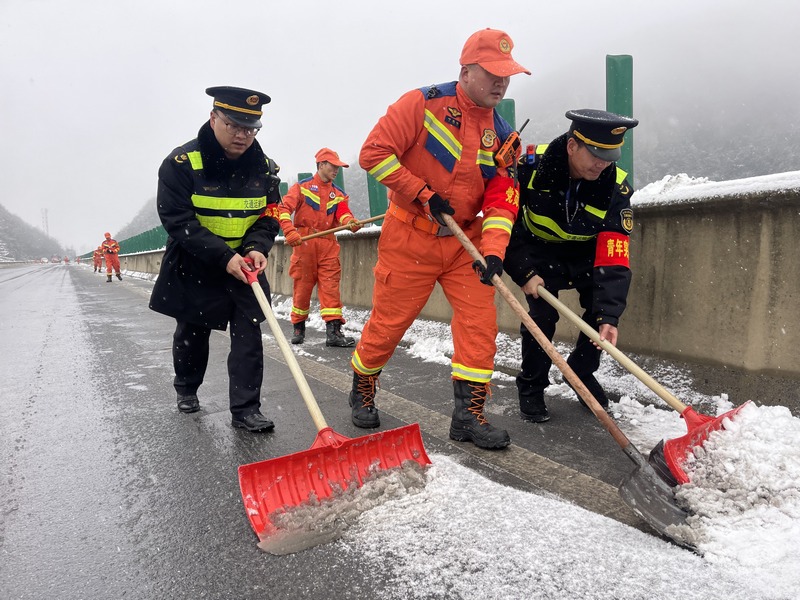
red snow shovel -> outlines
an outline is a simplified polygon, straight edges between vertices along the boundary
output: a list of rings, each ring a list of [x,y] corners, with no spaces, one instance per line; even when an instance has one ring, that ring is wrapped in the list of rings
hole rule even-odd
[[[684,404],[652,378],[616,347],[605,340],[601,341],[598,332],[541,285],[537,288],[540,296],[575,325],[596,344],[609,354],[626,369],[681,415],[687,426],[687,434],[679,438],[668,440],[663,440],[651,450],[648,460],[660,477],[671,486],[688,483],[690,478],[682,468],[693,448],[702,444],[711,432],[723,428],[725,419],[732,419],[748,402],[718,417],[713,417],[698,413],[691,407]]]
[[[620,496],[631,509],[658,532],[683,545],[689,545],[684,541],[676,538],[670,534],[672,526],[685,524],[688,514],[676,503],[674,493],[658,475],[643,456],[605,411],[573,370],[559,353],[498,275],[494,275],[491,280],[495,288],[519,317],[534,338],[595,415],[635,466],[634,470],[626,477],[619,489]],[[485,265],[485,260],[478,250],[453,219],[448,215],[442,214],[444,221],[474,260],[478,261]]]
[[[423,467],[431,464],[422,442],[419,425],[413,424],[356,438],[348,438],[333,431],[327,424],[293,353],[283,334],[257,278],[257,272],[243,270],[288,365],[318,431],[316,438],[308,450],[264,461],[243,465],[238,468],[239,481],[246,513],[255,532],[262,543],[278,530],[272,518],[288,509],[309,503],[321,501],[354,486],[361,487],[366,479],[380,472],[402,467],[407,461],[413,461]]]

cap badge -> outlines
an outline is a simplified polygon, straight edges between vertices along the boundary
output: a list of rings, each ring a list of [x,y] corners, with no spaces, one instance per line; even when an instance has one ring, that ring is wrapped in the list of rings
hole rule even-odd
[[[260,101],[259,96],[255,95],[250,95],[252,96],[247,97],[246,102],[248,105],[253,106],[260,104]]]
[[[627,127],[618,127],[611,130],[611,134],[615,135],[619,135],[624,133],[627,129]]]
[[[509,54],[511,51],[511,47],[512,49],[510,42],[505,38],[501,38],[500,42],[499,43],[499,48],[501,52],[505,54]]]
[[[462,113],[458,108],[454,107],[447,107],[447,110],[451,116],[456,118],[461,116],[463,114]]]

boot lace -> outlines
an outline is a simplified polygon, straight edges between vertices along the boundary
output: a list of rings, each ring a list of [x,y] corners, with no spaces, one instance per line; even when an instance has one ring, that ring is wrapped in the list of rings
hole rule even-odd
[[[358,374],[357,392],[361,397],[362,406],[366,408],[374,406],[375,391],[376,387],[380,387],[378,376],[368,375],[362,375]]]
[[[490,384],[484,383],[468,382],[471,391],[470,404],[467,410],[473,414],[480,425],[485,425],[489,423],[484,414],[484,406],[487,399],[491,394]]]

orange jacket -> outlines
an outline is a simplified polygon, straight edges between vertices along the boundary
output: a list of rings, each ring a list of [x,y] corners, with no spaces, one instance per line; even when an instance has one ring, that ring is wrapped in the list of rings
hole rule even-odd
[[[422,204],[435,192],[448,201],[455,210],[454,220],[462,226],[483,214],[481,250],[484,255],[492,254],[503,258],[519,205],[518,186],[512,174],[495,166],[494,154],[513,129],[494,110],[477,106],[455,82],[410,91],[392,104],[367,137],[359,157],[361,166],[379,181],[388,187],[390,200],[405,210],[429,218]]]
[[[103,253],[102,247],[100,245],[98,248],[93,251],[93,258],[98,259],[102,259]]]
[[[285,234],[302,227],[317,231],[324,231],[341,225],[345,225],[354,218],[349,207],[349,197],[344,191],[332,182],[324,183],[316,173],[313,177],[301,181],[293,185],[282,199],[278,209],[280,224]],[[292,213],[294,213],[294,219],[292,223]]]
[[[106,254],[118,254],[120,250],[120,247],[117,241],[112,238],[110,238],[103,241],[101,245],[102,250]]]

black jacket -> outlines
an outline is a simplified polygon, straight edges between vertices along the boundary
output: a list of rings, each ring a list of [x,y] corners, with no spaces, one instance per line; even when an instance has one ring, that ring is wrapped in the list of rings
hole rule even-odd
[[[251,287],[225,272],[226,266],[236,252],[244,255],[252,249],[268,255],[279,229],[276,206],[280,199],[277,166],[265,156],[257,141],[237,160],[227,160],[207,121],[200,130],[196,139],[175,149],[163,162],[159,170],[157,205],[159,216],[169,236],[162,264],[150,300],[150,309],[184,321],[218,330],[226,329],[234,304],[256,323],[265,319]],[[267,197],[267,208],[245,233],[240,246],[232,249],[223,239],[202,225],[198,219],[198,210],[191,201],[194,193],[233,198]],[[203,167],[200,173],[203,189],[198,189],[198,173],[193,171],[188,155],[199,150]],[[269,298],[269,286],[262,272],[258,279]]]
[[[629,249],[628,240],[633,221],[630,200],[633,190],[623,172],[612,163],[595,181],[570,180],[566,146],[569,135],[565,134],[552,141],[532,165],[527,164],[524,157],[519,166],[520,196],[520,214],[513,228],[504,263],[505,271],[521,287],[535,275],[543,277],[547,290],[592,287],[592,313],[596,324],[609,323],[616,326],[625,308],[631,277],[630,268],[621,265],[596,266],[597,236],[602,232],[613,232],[623,237],[626,256]],[[570,199],[567,203],[567,192],[571,185]]]

